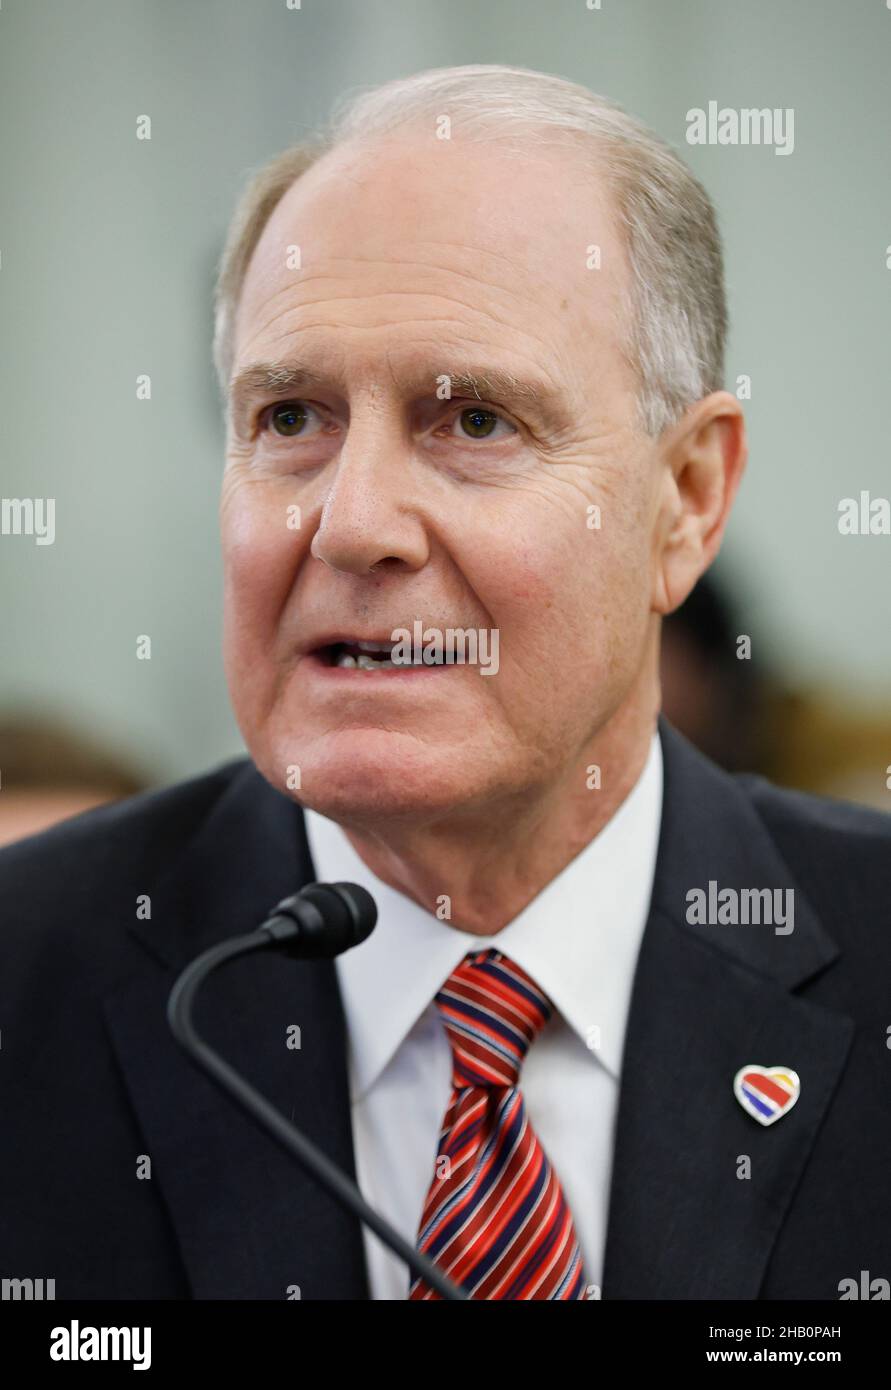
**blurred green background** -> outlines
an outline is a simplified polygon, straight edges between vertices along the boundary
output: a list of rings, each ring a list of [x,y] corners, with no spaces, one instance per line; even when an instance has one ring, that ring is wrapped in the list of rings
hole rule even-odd
[[[210,357],[213,271],[234,201],[249,171],[314,127],[344,90],[440,65],[499,61],[556,72],[619,100],[680,149],[717,203],[725,241],[732,324],[726,382],[750,375],[750,463],[719,569],[743,631],[780,683],[851,710],[886,711],[891,680],[891,537],[841,537],[836,516],[841,497],[891,492],[888,434],[891,201],[891,12],[882,0],[603,0],[600,10],[576,0],[308,0],[298,10],[276,0],[3,0],[0,12],[0,257],[2,495],[56,498],[56,542],[44,548],[25,537],[0,536],[0,708],[44,712],[135,760],[147,782],[179,779],[241,750],[228,704],[219,650],[221,581],[216,512],[224,435]],[[795,108],[795,150],[786,158],[765,147],[688,147],[685,112],[712,99],[731,107]],[[136,400],[136,377],[152,376],[152,402]],[[152,660],[136,660],[136,638],[151,634]],[[152,116],[152,140],[136,140],[137,116]]]

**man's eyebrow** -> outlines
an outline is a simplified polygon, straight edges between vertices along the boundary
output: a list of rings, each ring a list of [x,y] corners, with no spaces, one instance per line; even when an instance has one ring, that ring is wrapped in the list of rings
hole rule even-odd
[[[233,416],[248,405],[252,399],[262,395],[278,394],[320,385],[323,377],[305,364],[294,360],[285,362],[281,361],[257,362],[240,372],[232,381],[229,388],[229,401]]]
[[[508,371],[488,366],[471,369],[463,367],[452,370],[431,366],[424,370],[414,369],[390,376],[403,391],[415,390],[441,395],[444,385],[448,386],[448,399],[454,396],[531,406],[541,415],[557,414],[558,405],[553,389],[547,382],[523,379]],[[255,362],[233,378],[229,391],[230,410],[236,418],[257,396],[282,396],[321,386],[325,376],[299,360]]]
[[[521,380],[512,373],[495,369],[487,369],[478,371],[461,370],[439,373],[439,378],[447,377],[451,393],[461,395],[472,395],[482,399],[496,396],[506,399],[526,400],[532,402],[538,402],[544,393],[542,387],[535,383]]]
[[[564,427],[571,418],[571,408],[563,393],[547,377],[534,374],[529,377],[521,378],[509,371],[486,365],[472,368],[455,365],[455,370],[441,369],[425,379],[432,381],[434,390],[441,395],[443,385],[447,383],[450,398],[472,398],[515,409],[518,414],[534,420],[546,430]]]

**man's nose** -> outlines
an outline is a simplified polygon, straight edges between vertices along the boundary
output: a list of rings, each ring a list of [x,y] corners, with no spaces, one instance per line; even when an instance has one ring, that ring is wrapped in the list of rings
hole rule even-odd
[[[311,554],[334,569],[362,576],[384,562],[414,570],[422,567],[430,554],[426,531],[413,498],[411,445],[394,422],[381,420],[365,423],[354,417],[336,463],[336,472],[311,544]]]

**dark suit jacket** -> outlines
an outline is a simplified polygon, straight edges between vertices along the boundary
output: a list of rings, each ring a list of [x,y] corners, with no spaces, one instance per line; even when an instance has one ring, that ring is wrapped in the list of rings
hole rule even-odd
[[[623,1061],[603,1284],[605,1299],[837,1298],[844,1278],[891,1278],[891,817],[774,788],[759,778],[730,778],[662,722],[666,796],[653,899],[637,966]],[[176,973],[210,943],[257,926],[276,902],[314,877],[299,809],[265,782],[250,762],[240,761],[196,780],[87,814],[0,853],[0,1276],[56,1279],[56,1298],[284,1298],[295,1284],[305,1299],[363,1299],[368,1295],[360,1227],[189,1062],[169,1035],[164,1008]],[[333,962],[300,963],[267,953],[222,970],[205,988],[195,1015],[203,1033],[346,1171],[354,1172],[342,1009]],[[693,926],[686,919],[688,889],[718,887],[795,889],[794,932],[778,936],[770,926]],[[732,1093],[732,1076],[747,1063],[794,1068],[802,1079],[799,1103],[768,1129],[745,1114]],[[300,1026],[302,1048],[286,1048],[286,1029]],[[151,1179],[136,1177],[141,1155],[151,1158]],[[742,1155],[751,1159],[751,1178],[736,1176]],[[136,917],[145,894],[151,918]]]

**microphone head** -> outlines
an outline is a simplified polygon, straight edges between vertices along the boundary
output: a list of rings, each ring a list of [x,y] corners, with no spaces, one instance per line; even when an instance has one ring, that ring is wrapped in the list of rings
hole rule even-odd
[[[353,883],[342,882],[330,884],[317,883],[308,885],[294,895],[278,904],[271,919],[284,917],[297,924],[299,929],[296,936],[281,937],[279,944],[290,954],[305,959],[333,958],[365,940],[371,933],[377,921],[377,908],[372,896],[365,888]]]
[[[348,913],[350,938],[348,946],[356,946],[369,937],[377,922],[377,909],[375,901],[370,892],[360,885],[348,882],[338,882],[333,884],[317,885],[335,896],[343,905]]]

